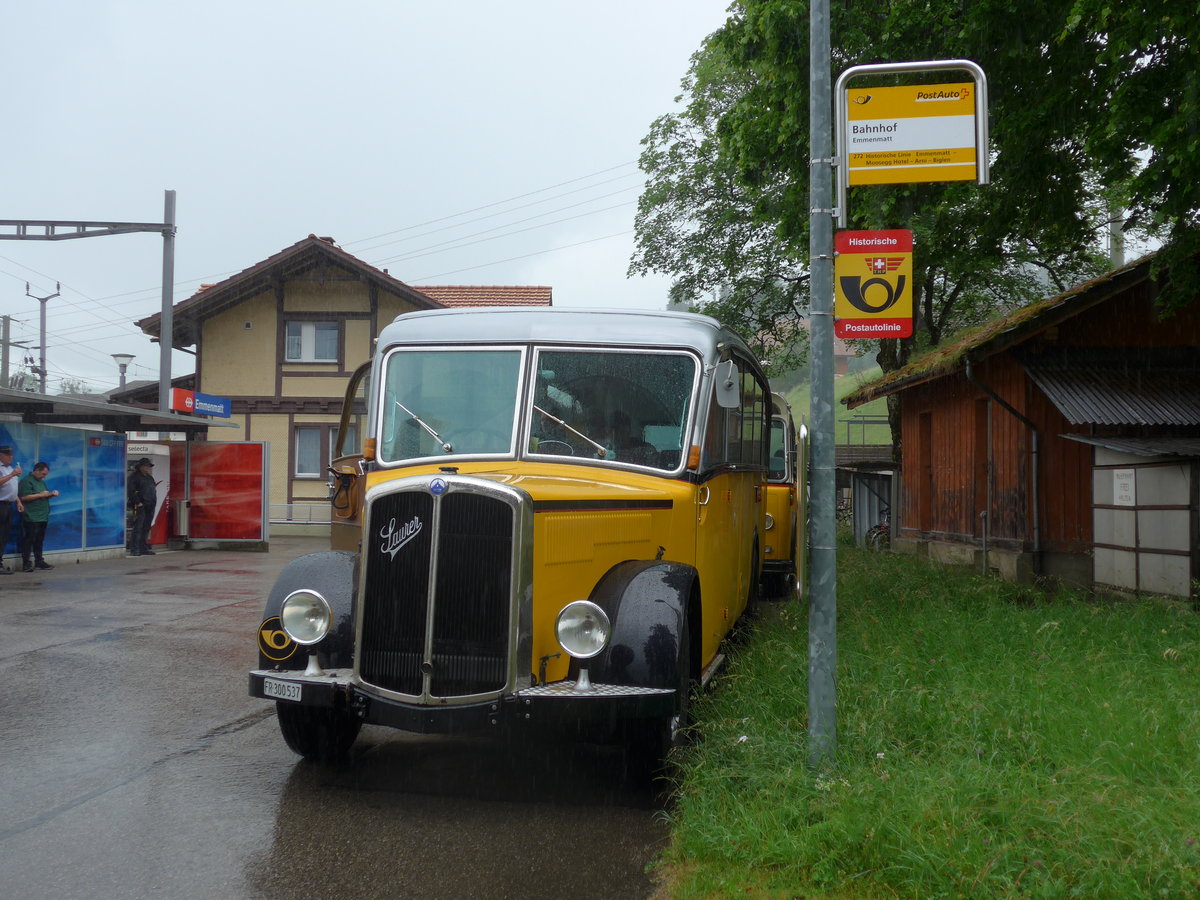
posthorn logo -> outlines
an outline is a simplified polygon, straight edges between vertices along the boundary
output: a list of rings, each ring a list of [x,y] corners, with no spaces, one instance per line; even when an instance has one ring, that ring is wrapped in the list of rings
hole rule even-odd
[[[896,304],[903,296],[906,283],[905,275],[899,275],[894,286],[887,278],[875,277],[863,281],[860,276],[844,276],[839,279],[843,294],[848,302],[856,309],[864,313],[877,314],[884,312]],[[878,298],[873,304],[867,297]]]

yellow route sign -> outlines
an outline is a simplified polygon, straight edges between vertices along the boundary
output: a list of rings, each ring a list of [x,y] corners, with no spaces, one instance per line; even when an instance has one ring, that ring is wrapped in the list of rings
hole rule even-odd
[[[941,181],[976,180],[977,173],[976,122],[976,84],[964,83],[859,89],[847,89],[846,146],[849,186]]]

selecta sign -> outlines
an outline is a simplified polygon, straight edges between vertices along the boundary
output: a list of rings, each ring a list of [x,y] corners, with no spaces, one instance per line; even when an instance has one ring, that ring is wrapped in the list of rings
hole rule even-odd
[[[909,337],[913,334],[912,232],[908,230],[884,230],[880,231],[842,231],[835,234],[835,335],[842,339],[863,338],[868,339]]]

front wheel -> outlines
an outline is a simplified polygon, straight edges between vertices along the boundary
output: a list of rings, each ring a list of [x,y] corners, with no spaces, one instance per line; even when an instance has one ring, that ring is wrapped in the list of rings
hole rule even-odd
[[[332,763],[344,759],[355,740],[361,727],[362,721],[339,710],[308,707],[277,701],[276,710],[281,733],[289,748],[307,760],[322,763]]]
[[[690,668],[690,631],[686,616],[679,637],[679,648],[675,684],[677,693],[675,707],[669,715],[657,719],[635,720],[629,723],[626,745],[627,766],[634,777],[649,780],[663,773],[670,750],[686,743],[690,718],[690,696],[694,685]]]

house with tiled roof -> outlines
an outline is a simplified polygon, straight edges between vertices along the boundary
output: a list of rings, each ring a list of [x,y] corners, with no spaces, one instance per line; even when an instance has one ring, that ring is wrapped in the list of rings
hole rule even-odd
[[[328,468],[348,382],[355,369],[370,359],[375,335],[398,315],[415,310],[453,306],[551,305],[551,288],[543,286],[440,286],[414,287],[348,253],[328,237],[310,236],[215,284],[207,285],[173,307],[170,339],[174,348],[194,351],[195,374],[174,379],[173,386],[230,399],[232,429],[223,429],[219,440],[265,442],[268,446],[269,494],[273,527],[284,521],[328,521]],[[127,388],[117,399],[157,406],[157,384]],[[135,323],[148,335],[161,340],[161,314],[154,314]]]
[[[552,306],[552,290],[550,286],[497,285],[489,286],[440,285],[438,286],[413,286],[417,290],[445,307],[475,307]]]
[[[901,399],[902,485],[899,509],[892,512],[892,544],[944,561],[964,563],[1022,581],[1052,576],[1077,585],[1188,597],[1200,574],[1200,297],[1164,316],[1158,303],[1162,282],[1152,255],[1002,317],[856,390],[843,400],[851,407],[895,393]]]

